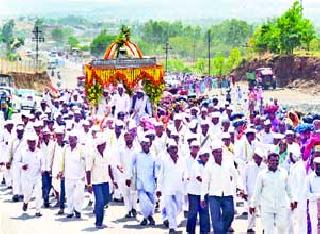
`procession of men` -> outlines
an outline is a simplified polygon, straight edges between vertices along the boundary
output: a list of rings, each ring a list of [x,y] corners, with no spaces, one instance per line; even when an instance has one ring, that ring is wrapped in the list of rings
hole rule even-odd
[[[43,209],[58,209],[57,215],[64,215],[67,220],[81,219],[84,207],[90,205],[96,218],[95,225],[97,229],[109,228],[103,223],[111,201],[125,206],[124,220],[136,219],[144,228],[154,228],[157,224],[154,217],[155,212],[161,212],[163,226],[171,233],[176,233],[184,215],[186,222],[185,233],[210,233],[221,234],[238,231],[232,224],[238,212],[236,202],[240,200],[246,208],[247,233],[255,233],[257,216],[261,218],[262,227],[265,234],[306,233],[317,234],[319,221],[320,187],[320,115],[316,113],[303,116],[299,113],[284,109],[277,100],[263,100],[257,88],[247,91],[235,87],[230,90],[231,95],[208,95],[195,100],[166,92],[158,106],[152,105],[143,88],[139,88],[131,98],[127,93],[124,86],[120,83],[114,90],[105,89],[96,111],[86,103],[84,89],[61,90],[54,95],[47,90],[43,93],[40,108],[19,114],[18,121],[2,121],[0,136],[0,161],[2,186],[12,193],[12,202],[21,203],[21,213],[30,212],[30,203],[35,203],[35,217],[43,217]],[[85,192],[90,194],[90,204],[85,204]]]

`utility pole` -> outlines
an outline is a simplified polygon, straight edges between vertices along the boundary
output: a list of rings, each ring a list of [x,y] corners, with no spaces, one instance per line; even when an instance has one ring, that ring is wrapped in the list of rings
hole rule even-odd
[[[38,25],[36,25],[33,31],[34,37],[32,39],[36,44],[36,59],[35,57],[36,63],[36,72],[38,72],[39,66],[39,44],[40,42],[44,42],[44,37],[42,35],[42,31],[40,30]]]
[[[211,31],[209,28],[208,33],[208,61],[209,65],[208,70],[208,74],[210,77],[211,71]]]
[[[166,55],[165,60],[166,65],[165,69],[166,74],[168,70],[168,62],[169,50],[170,50],[172,49],[168,41],[167,41],[164,47],[163,48],[165,51],[165,57]]]

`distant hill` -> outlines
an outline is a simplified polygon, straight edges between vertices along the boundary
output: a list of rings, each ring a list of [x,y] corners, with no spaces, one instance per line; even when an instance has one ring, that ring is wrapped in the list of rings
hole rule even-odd
[[[280,15],[283,11],[291,6],[293,0],[283,0],[279,1],[271,0],[180,0],[163,0],[159,1],[153,0],[30,0],[26,1],[18,0],[0,0],[1,9],[0,16],[37,15],[45,17],[61,17],[67,14],[77,14],[93,20],[101,20],[116,19],[136,21],[136,20],[143,21],[150,19],[183,20],[201,22],[206,21],[206,19],[219,20],[234,18],[244,19],[252,22],[263,21]],[[320,18],[316,16],[320,15],[320,1],[316,0],[302,1],[305,9],[304,13],[307,17],[313,20],[316,24],[320,24]]]

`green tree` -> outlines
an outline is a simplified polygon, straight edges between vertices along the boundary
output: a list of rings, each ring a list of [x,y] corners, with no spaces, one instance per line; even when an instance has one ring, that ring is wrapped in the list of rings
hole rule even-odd
[[[219,55],[215,57],[214,56],[213,63],[213,74],[217,76],[221,76],[226,74],[226,64],[227,60],[224,56],[220,55]]]
[[[13,30],[15,23],[14,25],[14,20],[8,20],[3,26],[1,32],[2,38],[2,42],[5,43],[7,51],[8,54],[10,51],[11,44],[12,44],[14,40],[13,34]]]
[[[184,62],[180,59],[169,59],[168,62],[168,69],[166,70],[170,71],[179,72],[177,71],[182,72],[191,72],[191,69],[188,68]]]
[[[223,43],[231,46],[233,46],[231,47],[244,45],[248,39],[252,36],[253,30],[253,26],[248,24],[247,22],[240,20],[233,19],[229,20],[226,20],[218,24],[212,26],[211,28],[214,33],[213,36],[213,40],[217,42],[218,43]]]
[[[23,45],[24,45],[24,38],[20,37],[16,38],[14,36],[14,26],[15,24],[13,20],[8,20],[3,26],[1,32],[1,40],[6,46],[6,54],[8,59],[13,60],[18,58],[19,57],[16,53],[16,49]]]
[[[179,36],[177,37],[172,37],[169,39],[169,43],[172,49],[172,51],[180,56],[185,58],[190,57],[194,56],[193,55],[194,49],[193,51],[194,42],[193,38],[187,38]]]
[[[71,48],[78,47],[79,43],[79,42],[76,37],[71,36],[71,37],[68,38],[68,44],[70,48],[70,51],[73,49]]]
[[[316,37],[316,33],[313,25],[310,20],[303,18],[302,12],[302,8],[298,1],[295,1],[292,7],[286,11],[283,15],[274,21],[270,21],[264,24],[256,30],[253,36],[252,40],[255,50],[262,53],[267,52],[277,53],[292,54],[295,48],[305,45],[309,51],[311,41]]]
[[[203,58],[198,58],[195,63],[193,71],[196,73],[201,74],[206,74],[204,73],[208,72],[208,60]]]
[[[315,39],[316,39],[316,32],[314,27],[311,21],[307,19],[303,19],[300,23],[301,35],[301,41],[306,47],[308,51],[310,50],[310,46],[312,41]]]
[[[238,48],[233,48],[231,51],[229,56],[226,61],[226,72],[228,73],[232,71],[234,69],[241,63],[242,59],[241,53]]]
[[[52,39],[59,43],[65,42],[68,38],[72,36],[73,32],[74,31],[70,28],[66,27],[61,27],[63,28],[56,28],[51,31],[51,33]]]
[[[274,21],[270,21],[265,24],[264,24],[256,30],[251,41],[254,48],[256,52],[263,53],[268,52],[275,53],[279,53],[280,51],[280,29],[279,29]]]
[[[115,37],[115,36],[108,35],[106,32],[106,30],[102,30],[100,34],[95,38],[93,40],[91,44],[90,45],[90,51],[92,55],[97,56],[102,56],[105,51],[107,47],[108,46],[114,41]]]
[[[42,34],[41,36],[44,36],[45,32],[45,27],[44,20],[40,18],[37,18],[36,22],[35,20],[34,28],[37,27],[38,27],[39,31],[40,30]]]
[[[277,21],[277,27],[279,28],[280,32],[280,45],[281,51],[287,54],[293,54],[293,49],[301,45],[301,31],[300,27],[302,19],[302,8],[298,1],[295,1],[292,7],[283,14]]]

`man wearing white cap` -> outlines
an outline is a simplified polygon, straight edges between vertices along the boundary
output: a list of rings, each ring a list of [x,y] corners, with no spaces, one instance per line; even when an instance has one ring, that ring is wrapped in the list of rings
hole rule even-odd
[[[55,139],[56,139],[54,148],[52,164],[51,168],[52,172],[52,185],[54,190],[55,190],[60,210],[59,208],[58,214],[60,215],[64,214],[65,204],[65,176],[60,173],[61,171],[61,167],[64,157],[66,147],[65,136],[65,129],[62,127],[60,127],[55,129]]]
[[[78,143],[79,133],[75,130],[68,132],[69,145],[66,148],[63,160],[62,161],[62,166],[61,175],[65,175],[65,183],[67,203],[67,218],[72,218],[75,212],[76,218],[81,219],[81,211],[83,203],[84,196],[85,182],[84,183],[85,175],[85,171],[86,159],[85,152],[82,145]]]
[[[144,218],[140,225],[145,226],[149,223],[150,225],[154,226],[155,222],[153,218],[155,202],[155,195],[156,185],[155,181],[156,177],[156,160],[154,156],[150,152],[150,148],[151,144],[148,138],[144,138],[140,140],[141,152],[136,154],[133,161],[133,169],[136,173],[136,184],[141,212]]]
[[[117,89],[117,93],[113,95],[112,102],[112,106],[114,106],[114,116],[117,117],[118,113],[121,112],[125,113],[126,117],[129,113],[131,104],[129,95],[128,94],[124,92],[124,88],[123,84],[119,83]]]
[[[301,157],[300,147],[293,145],[288,147],[288,151],[291,164],[289,172],[289,185],[292,191],[293,196],[296,197],[297,208],[291,212],[292,214],[292,222],[290,226],[290,233],[307,233],[307,188],[308,190],[307,183],[307,175],[304,162]]]
[[[116,167],[119,172],[119,182],[118,184],[123,196],[124,200],[124,204],[126,209],[126,213],[125,218],[136,218],[137,212],[137,194],[135,186],[134,173],[132,166],[133,164],[134,157],[140,150],[140,148],[137,148],[134,143],[134,138],[131,132],[127,131],[124,134],[125,146],[120,148],[118,154],[117,166]]]
[[[265,158],[265,154],[262,148],[261,147],[257,147],[254,152],[253,159],[248,162],[245,166],[242,180],[243,182],[243,192],[242,196],[245,200],[246,201],[251,201],[257,177],[259,173],[267,168],[263,160]],[[256,224],[256,213],[252,214],[248,213],[248,222],[247,233],[254,233],[253,227],[254,228]]]
[[[204,172],[202,180],[201,193],[201,204],[204,208],[207,204],[210,209],[212,226],[215,233],[227,233],[231,225],[234,218],[234,202],[233,198],[234,190],[234,185],[233,180],[236,180],[236,170],[223,160],[222,142],[217,141],[211,146],[212,150],[213,160],[210,160],[205,166]],[[205,200],[205,195],[209,194],[209,204]]]
[[[104,210],[105,205],[107,205],[109,196],[109,185],[111,181],[114,181],[111,165],[111,161],[110,152],[107,150],[106,145],[107,140],[101,133],[95,141],[95,145],[86,161],[86,174],[88,187],[88,191],[91,192],[93,191],[95,199],[96,227],[99,229],[103,228]]]
[[[154,126],[155,128],[155,134],[156,132],[154,143],[153,142],[156,155],[157,158],[161,153],[165,147],[166,142],[166,138],[167,138],[165,134],[164,133],[164,126],[162,122],[155,122]]]
[[[18,158],[20,150],[24,148],[25,147],[25,143],[23,138],[24,134],[24,127],[22,124],[17,126],[16,130],[17,134],[15,138],[11,141],[10,146],[9,156],[10,160],[12,175],[12,190],[13,196],[12,200],[17,203],[22,196],[21,179],[21,168],[20,163]]]
[[[13,122],[11,120],[7,120],[4,124],[4,128],[1,132],[0,139],[0,170],[2,166],[2,169],[4,173],[4,177],[6,184],[7,188],[10,189],[12,188],[12,174],[10,168],[9,158],[10,144],[13,138],[13,131],[12,131],[14,126]]]
[[[49,197],[52,186],[52,163],[54,151],[54,143],[51,139],[51,134],[50,130],[47,128],[43,130],[42,135],[42,141],[40,144],[40,149],[42,157],[42,166],[41,170],[42,178],[42,192],[44,203],[44,207],[46,208],[50,208]]]
[[[136,94],[132,98],[131,110],[132,118],[136,120],[137,123],[139,123],[141,117],[146,116],[150,116],[152,115],[152,111],[151,104],[149,100],[149,98],[144,92],[142,89],[138,89]]]
[[[286,172],[282,169],[278,167],[279,163],[279,155],[275,153],[270,153],[267,159],[268,165],[268,169],[263,171],[258,175],[255,186],[249,211],[252,215],[256,210],[259,205],[261,206],[261,219],[263,226],[265,234],[270,234],[279,233],[284,234],[288,233],[289,222],[288,221],[288,214],[290,206],[293,211],[297,206],[296,199],[291,195],[291,190],[288,183],[288,176]]]
[[[196,228],[197,216],[199,212],[200,233],[210,233],[210,223],[209,210],[208,206],[202,207],[200,203],[201,197],[201,185],[205,166],[209,159],[211,154],[210,148],[202,148],[199,153],[199,159],[195,160],[195,161],[191,170],[188,170],[188,182],[187,186],[188,200],[189,207],[188,212],[187,226],[186,229],[187,233],[196,233]],[[205,195],[205,201],[208,201],[208,197]]]
[[[264,120],[264,129],[260,132],[258,137],[263,144],[267,144],[269,145],[273,144],[274,136],[271,130],[272,125],[269,119],[268,118],[265,122]]]
[[[311,224],[312,234],[318,234],[319,232],[318,233],[319,222],[318,205],[320,201],[320,157],[315,157],[313,160],[313,164],[314,170],[309,175],[307,179],[308,194],[309,204],[309,211]]]
[[[254,152],[254,149],[256,145],[256,130],[252,128],[248,128],[245,133],[245,137],[241,140],[236,142],[234,146],[235,160],[237,164],[237,168],[240,174],[241,175],[242,175],[245,164],[251,160]]]
[[[201,130],[199,136],[200,134],[200,147],[210,148],[210,147],[212,144],[213,140],[211,136],[215,136],[214,135],[210,135],[209,131],[210,127],[210,121],[208,120],[202,120],[200,124]]]
[[[182,113],[175,113],[173,117],[173,121],[174,129],[178,132],[181,144],[182,143],[184,143],[184,135],[186,131],[186,128],[183,122],[183,117]]]
[[[217,111],[216,111],[212,113],[211,114],[211,122],[212,124],[210,126],[210,135],[220,138],[219,137],[222,131],[220,121],[221,113]]]
[[[29,133],[26,137],[27,145],[24,150],[20,150],[19,155],[17,158],[19,160],[22,171],[21,174],[22,187],[23,199],[23,211],[26,211],[28,207],[28,203],[29,203],[33,194],[35,194],[36,212],[36,216],[41,216],[40,210],[42,201],[41,190],[41,166],[42,166],[41,162],[42,158],[40,150],[37,148],[37,144],[38,138],[36,134]]]
[[[116,164],[118,156],[117,155],[118,149],[124,146],[123,131],[125,126],[124,122],[120,120],[116,120],[115,123],[115,128],[109,137],[109,141],[108,144],[110,148],[113,153],[112,158],[112,165],[116,182],[119,184],[118,180],[120,175],[120,171],[116,169]],[[122,197],[121,190],[117,187],[112,186],[109,191],[113,191],[113,197],[115,202],[121,201]]]
[[[169,233],[173,232],[177,229],[178,225],[177,221],[177,217],[182,210],[184,187],[183,181],[187,179],[187,170],[185,162],[181,157],[179,159],[178,147],[177,143],[173,140],[169,140],[167,150],[168,157],[162,157],[159,174],[157,182],[158,183],[157,194],[158,198],[162,194],[164,201],[169,223]]]

